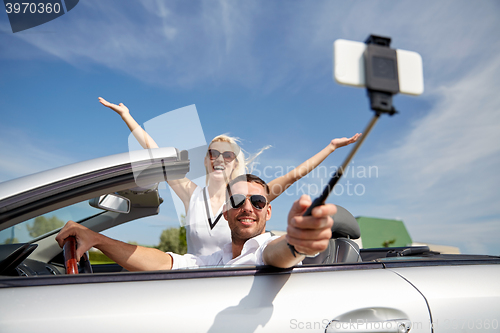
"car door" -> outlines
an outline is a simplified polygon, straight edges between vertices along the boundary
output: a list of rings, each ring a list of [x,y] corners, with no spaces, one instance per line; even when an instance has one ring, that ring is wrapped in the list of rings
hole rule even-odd
[[[296,267],[292,270],[282,270],[264,267],[259,269],[247,268],[184,270],[168,272],[145,272],[26,278],[0,285],[0,299],[9,301],[0,306],[0,324],[3,332],[18,332],[50,327],[52,331],[93,332],[277,332],[399,332],[401,324],[411,326],[411,332],[430,332],[430,316],[425,300],[413,286],[400,276],[376,263],[359,263],[327,266]]]
[[[500,328],[500,285],[498,281],[500,274],[500,266],[497,258],[490,261],[485,260],[481,261],[477,260],[474,264],[466,264],[457,260],[453,265],[441,265],[413,267],[399,267],[391,268],[394,272],[411,282],[426,297],[432,316],[434,333],[469,332],[498,332]]]

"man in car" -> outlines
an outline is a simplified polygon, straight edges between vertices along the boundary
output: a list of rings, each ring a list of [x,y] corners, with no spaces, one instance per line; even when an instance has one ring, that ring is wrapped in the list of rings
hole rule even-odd
[[[311,204],[310,197],[304,195],[293,204],[288,216],[287,235],[275,236],[265,232],[266,222],[271,218],[271,206],[267,199],[269,189],[264,181],[254,175],[246,174],[233,179],[227,186],[228,199],[224,211],[224,216],[227,220],[231,231],[232,242],[227,244],[219,251],[207,256],[181,255],[129,244],[106,237],[70,220],[55,238],[62,248],[65,239],[70,236],[75,236],[78,244],[77,257],[80,258],[84,252],[93,247],[97,248],[110,258],[129,271],[146,270],[165,270],[192,267],[250,265],[261,265],[265,264],[283,268],[287,268],[298,264],[308,255],[314,255],[326,249],[330,238],[333,221],[330,216],[336,214],[336,208],[332,203],[317,207],[312,211],[312,216],[301,216]]]

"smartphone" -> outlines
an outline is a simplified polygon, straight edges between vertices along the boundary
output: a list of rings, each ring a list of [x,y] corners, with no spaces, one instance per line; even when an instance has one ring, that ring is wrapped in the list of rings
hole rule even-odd
[[[367,44],[360,42],[339,39],[334,42],[333,58],[334,64],[334,79],[339,84],[357,87],[365,87],[365,68],[364,53],[367,47]],[[418,96],[422,94],[424,90],[423,75],[423,66],[421,56],[415,52],[396,49],[399,87],[399,93]]]

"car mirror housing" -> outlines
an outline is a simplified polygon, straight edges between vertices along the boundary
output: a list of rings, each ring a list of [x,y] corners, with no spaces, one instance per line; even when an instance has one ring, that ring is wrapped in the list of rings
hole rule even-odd
[[[120,213],[129,213],[131,204],[129,199],[119,195],[115,194],[108,194],[93,198],[89,200],[89,204],[93,207],[109,211]]]

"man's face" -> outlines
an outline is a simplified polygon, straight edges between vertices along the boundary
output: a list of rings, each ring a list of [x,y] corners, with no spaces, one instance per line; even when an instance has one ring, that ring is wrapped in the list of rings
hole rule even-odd
[[[267,194],[263,186],[257,183],[241,181],[235,184],[231,187],[232,195],[239,194],[245,195],[247,198],[240,208],[233,209],[228,203],[224,212],[224,216],[228,222],[231,232],[233,242],[241,241],[243,242],[249,239],[265,232],[266,221],[270,219],[271,215],[271,207],[268,202],[263,209],[259,209],[253,206],[250,200],[250,195],[261,195],[267,198]]]

